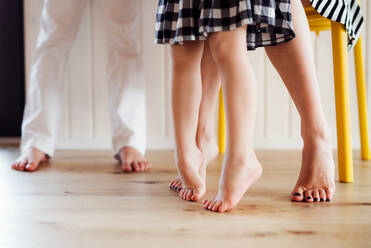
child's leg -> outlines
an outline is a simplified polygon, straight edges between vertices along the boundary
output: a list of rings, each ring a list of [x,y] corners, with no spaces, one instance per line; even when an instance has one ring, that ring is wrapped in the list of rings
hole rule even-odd
[[[199,115],[196,138],[196,144],[203,156],[205,165],[203,168],[206,170],[206,165],[218,156],[218,150],[217,141],[215,135],[215,119],[214,117],[218,95],[220,87],[220,82],[218,70],[209,48],[208,41],[205,41],[201,64],[202,86],[202,96],[199,111]],[[170,188],[178,193],[182,187],[181,178],[178,176],[170,183]],[[205,171],[204,170],[201,175],[205,180]]]
[[[292,7],[292,13],[295,30],[297,37],[291,41],[277,46],[266,47],[266,51],[270,59],[277,69],[286,85],[301,116],[301,131],[304,143],[302,167],[297,184],[292,193],[292,200],[297,201],[310,201],[331,200],[333,194],[335,190],[334,177],[334,164],[331,149],[328,127],[324,115],[321,104],[314,63],[310,33],[306,17],[302,6],[299,1],[291,1]]]
[[[196,137],[199,109],[202,91],[201,84],[201,76],[200,67],[203,49],[203,41],[193,41],[191,42],[186,42],[182,45],[175,45],[171,47],[172,62],[172,103],[174,123],[174,127],[176,144],[176,162],[178,169],[178,173],[183,181],[183,188],[179,193],[180,197],[187,200],[199,200],[205,192],[205,185],[200,173],[204,164],[202,155],[196,144]]]
[[[255,155],[253,145],[255,114],[256,116],[256,99],[257,95],[256,88],[255,77],[251,67],[248,62],[246,47],[246,27],[242,27],[231,31],[212,33],[209,39],[211,51],[222,77],[223,90],[226,106],[227,128],[227,149],[217,196],[214,200],[208,200],[204,202],[204,206],[210,210],[222,212],[226,211],[234,207],[240,200],[249,187],[259,178],[262,172],[262,168]]]
[[[217,102],[219,92],[221,84],[218,69],[216,64],[212,56],[209,45],[209,41],[205,41],[205,45],[202,59],[201,64],[202,86],[202,97],[199,112],[198,129],[197,127],[196,143],[200,150],[202,151],[206,164],[215,159],[218,154],[218,148],[217,141],[215,135],[215,113]]]

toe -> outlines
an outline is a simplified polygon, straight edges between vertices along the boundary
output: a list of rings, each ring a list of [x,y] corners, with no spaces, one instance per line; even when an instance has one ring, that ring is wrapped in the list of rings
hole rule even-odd
[[[24,169],[27,163],[27,161],[23,161],[19,163],[17,167],[17,170],[24,171]]]
[[[212,210],[215,205],[217,202],[217,200],[215,200],[210,203],[212,204],[209,204],[208,209],[211,210]]]
[[[304,192],[305,201],[308,202],[313,202],[312,191],[309,190]]]
[[[321,189],[322,190],[319,190],[320,201],[326,201],[326,199],[327,199],[325,190]]]
[[[131,164],[134,169],[135,172],[140,172],[140,166],[137,164],[139,163],[133,162]]]
[[[316,190],[312,192],[313,201],[315,202],[319,202],[320,200],[319,192]]]
[[[186,189],[183,188],[183,189],[179,191],[179,197],[183,199],[184,199],[184,196],[186,192]]]
[[[208,208],[208,207],[211,203],[213,201],[209,200],[205,200],[203,204],[204,208]]]
[[[126,162],[122,164],[122,170],[125,172],[131,172],[132,170],[132,168],[129,162]]]
[[[178,196],[181,198],[184,198],[182,196],[184,192],[184,190],[182,189],[178,192]]]
[[[291,194],[291,200],[296,202],[300,202],[304,200],[304,190],[300,187],[296,187]]]
[[[175,182],[173,181],[171,181],[169,187],[169,188],[173,189],[175,184]]]
[[[199,187],[197,188],[196,188],[193,190],[192,201],[199,201],[201,199],[205,192],[205,189],[203,187]]]
[[[186,197],[188,193],[188,190],[186,189],[184,189],[182,195],[182,199],[186,200]]]
[[[222,203],[223,202],[217,201],[215,205],[213,206],[212,211],[217,212]]]
[[[145,162],[140,162],[140,164],[142,171],[143,171],[147,170],[147,166],[146,166]]]
[[[17,165],[17,163],[19,162],[16,161],[12,162],[11,167],[12,169],[16,169]]]
[[[182,182],[177,182],[175,186],[175,190],[178,191],[180,191],[182,188]]]
[[[28,171],[35,171],[38,167],[38,163],[37,163],[33,161],[30,162],[25,166],[25,170]]]
[[[145,162],[146,168],[147,170],[151,168],[152,166],[150,162],[148,161]]]
[[[190,201],[192,196],[192,190],[190,190],[188,189],[186,194],[185,197],[186,200]]]
[[[334,192],[330,188],[326,188],[328,189],[325,189],[326,195],[326,201],[331,201],[333,197]]]
[[[178,179],[177,178],[173,180],[170,182],[170,187],[171,189],[175,189],[177,182],[178,184]]]
[[[216,210],[221,213],[222,213],[227,211],[228,209],[228,204],[225,202],[221,202],[221,203],[218,209]]]

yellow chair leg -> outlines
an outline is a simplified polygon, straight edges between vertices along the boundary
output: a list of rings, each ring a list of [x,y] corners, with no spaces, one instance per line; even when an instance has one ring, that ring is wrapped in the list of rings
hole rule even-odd
[[[368,130],[367,110],[366,89],[366,83],[364,65],[362,43],[362,37],[360,37],[354,49],[355,59],[356,77],[357,85],[358,105],[359,123],[361,143],[361,158],[367,160],[371,159],[371,155],[369,147]]]
[[[218,141],[219,151],[222,155],[223,154],[225,153],[226,139],[226,127],[225,114],[223,96],[222,90],[221,88],[219,95],[219,110],[218,129]]]
[[[334,67],[335,95],[337,129],[338,149],[338,156],[339,178],[340,182],[353,182],[353,166],[352,153],[351,134],[349,88],[349,79],[347,55],[347,37],[345,29],[343,25],[336,22],[331,22],[332,30],[333,61]]]

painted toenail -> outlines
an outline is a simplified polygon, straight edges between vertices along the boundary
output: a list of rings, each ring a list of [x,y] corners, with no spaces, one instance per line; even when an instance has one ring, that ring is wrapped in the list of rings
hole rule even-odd
[[[314,198],[315,201],[319,200],[317,199],[319,198]]]
[[[321,197],[320,201],[324,201],[323,197],[322,199]]]
[[[330,199],[326,199],[326,201],[330,201]]]
[[[307,198],[308,200],[312,198],[310,197],[309,195]]]
[[[301,194],[299,193],[294,193],[294,196],[301,196]]]

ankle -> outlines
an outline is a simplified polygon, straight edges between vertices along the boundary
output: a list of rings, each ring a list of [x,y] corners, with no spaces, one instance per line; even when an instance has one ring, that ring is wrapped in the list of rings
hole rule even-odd
[[[236,151],[231,152],[227,152],[225,160],[228,163],[238,164],[245,165],[243,164],[248,164],[252,161],[250,160],[257,160],[257,158],[254,150],[249,150],[249,151],[241,153],[242,152],[234,152]]]
[[[305,144],[312,144],[320,142],[330,143],[331,141],[331,136],[330,131],[327,125],[311,126],[313,127],[302,125],[301,135]]]
[[[197,146],[194,146],[190,147],[178,147],[176,150],[176,161],[179,162],[184,161],[188,161],[194,157],[200,155],[200,151],[198,147]]]
[[[196,143],[197,147],[201,150],[203,150],[204,147],[211,143],[216,142],[216,139],[215,134],[207,130],[199,130],[197,133],[196,139]]]

